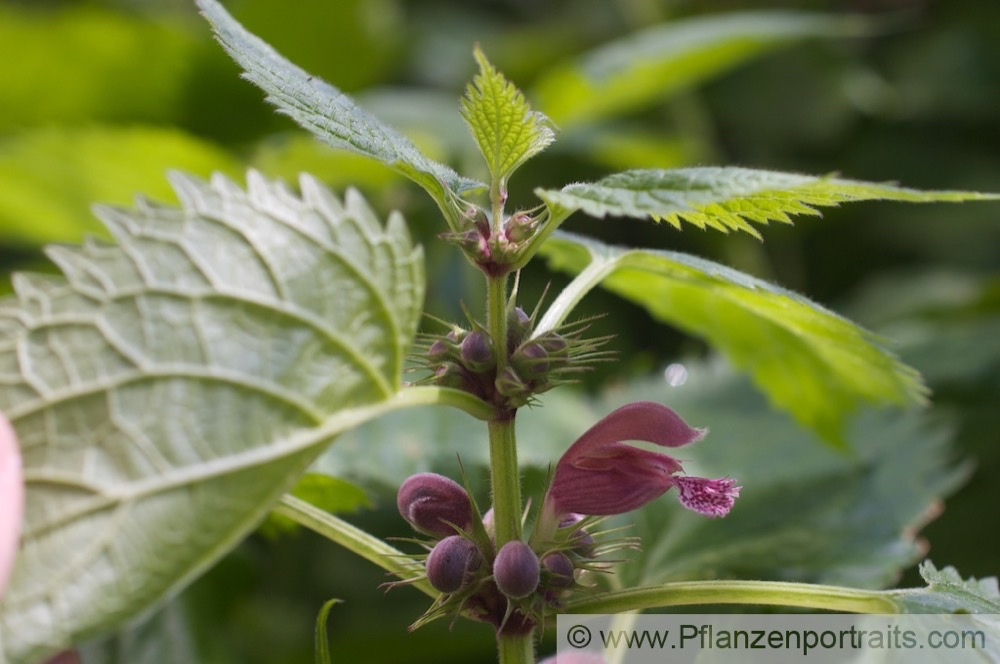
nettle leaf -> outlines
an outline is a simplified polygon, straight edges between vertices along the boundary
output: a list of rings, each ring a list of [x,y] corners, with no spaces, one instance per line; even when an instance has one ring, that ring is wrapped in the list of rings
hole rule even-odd
[[[921,576],[928,585],[924,588],[893,591],[889,593],[900,605],[904,612],[913,613],[949,613],[1000,614],[1000,590],[997,577],[963,579],[956,569],[950,566],[939,570],[928,560],[920,564],[919,571]]]
[[[633,170],[611,175],[592,183],[574,183],[557,190],[537,189],[536,193],[551,207],[566,215],[578,209],[594,217],[622,216],[666,222],[679,229],[683,221],[702,229],[711,228],[727,233],[731,230],[746,232],[759,239],[761,234],[749,222],[765,224],[773,220],[791,224],[791,216],[800,214],[820,216],[814,206],[836,206],[846,201],[889,200],[912,202],[951,202],[1000,199],[998,194],[955,191],[922,191],[869,182],[732,167],[693,167],[693,168]]]
[[[646,308],[653,317],[708,341],[739,368],[747,371],[775,405],[791,413],[799,422],[819,432],[827,441],[842,447],[845,418],[862,402],[903,404],[922,401],[926,392],[917,372],[877,345],[874,335],[802,296],[714,262],[686,254],[666,251],[625,249],[567,233],[557,233],[540,249],[553,269],[587,275],[569,284],[540,322],[539,332],[557,326],[588,290],[598,284]]]
[[[531,110],[522,93],[493,66],[477,46],[473,54],[481,70],[468,87],[461,104],[462,114],[468,124],[487,163],[493,179],[503,183],[523,163],[543,150],[555,140],[554,132],[548,119],[544,114]]]
[[[267,100],[323,141],[335,147],[359,153],[386,164],[423,187],[443,209],[447,211],[450,196],[484,188],[485,184],[460,176],[447,166],[432,160],[420,152],[412,142],[361,108],[349,97],[333,86],[307,73],[287,60],[262,40],[247,31],[214,0],[198,0],[197,4],[212,24],[220,43],[245,71],[243,76],[267,93]]]
[[[209,183],[176,174],[172,179],[182,208],[174,209],[140,199],[135,210],[99,208],[97,212],[119,244],[91,241],[81,247],[52,247],[48,252],[67,277],[20,275],[14,278],[17,298],[0,301],[0,410],[12,420],[22,445],[27,491],[27,509],[21,553],[0,612],[0,661],[31,661],[114,627],[154,606],[195,578],[254,528],[335,434],[393,407],[400,391],[403,360],[412,343],[423,302],[423,252],[413,245],[401,216],[393,214],[385,228],[356,191],[339,201],[310,176],[301,178],[301,197],[251,171],[246,192],[219,175]]]
[[[583,56],[576,62],[556,67],[542,78],[533,93],[540,106],[559,124],[566,127],[600,119],[636,109],[657,99],[662,99],[717,75],[750,59],[796,41],[818,37],[842,37],[863,34],[867,25],[858,18],[814,13],[781,11],[756,11],[682,19],[642,31],[603,46]]]

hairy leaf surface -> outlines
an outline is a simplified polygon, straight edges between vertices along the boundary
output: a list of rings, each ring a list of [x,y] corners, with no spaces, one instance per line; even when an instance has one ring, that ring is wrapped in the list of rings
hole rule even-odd
[[[262,40],[244,29],[214,0],[198,0],[198,5],[211,22],[220,42],[245,72],[244,76],[267,93],[268,100],[320,139],[336,147],[365,155],[388,165],[422,186],[443,208],[448,203],[448,191],[459,194],[484,187],[482,183],[461,177],[445,165],[434,161],[422,154],[411,141],[382,123],[335,87],[309,74],[287,60]]]
[[[360,196],[350,191],[342,203],[312,178],[302,177],[302,197],[251,172],[247,192],[220,176],[207,183],[182,176],[173,176],[181,210],[139,200],[135,210],[102,208],[97,211],[119,244],[92,241],[80,248],[53,247],[48,252],[67,277],[20,275],[14,279],[18,298],[0,301],[0,409],[13,421],[22,445],[27,487],[27,510],[22,550],[0,612],[0,661],[31,661],[135,617],[196,577],[252,529],[334,435],[392,406],[400,387],[403,358],[412,342],[423,300],[422,251],[412,244],[402,218],[394,214],[384,228]]]
[[[537,85],[534,94],[540,105],[561,127],[597,120],[638,108],[656,99],[662,99],[723,72],[752,58],[793,42],[815,37],[832,37],[857,35],[866,27],[855,18],[802,12],[774,11],[757,11],[682,19],[645,30],[608,44],[582,56],[578,61],[553,68]]]
[[[791,222],[791,217],[800,214],[820,216],[815,207],[834,206],[846,201],[885,200],[915,202],[997,200],[1000,195],[957,191],[922,191],[869,182],[732,167],[691,167],[693,168],[631,170],[611,175],[592,183],[574,183],[557,190],[535,190],[550,207],[560,210],[562,214],[580,210],[594,217],[622,216],[666,222],[679,229],[683,221],[702,229],[711,228],[727,233],[731,230],[746,232],[760,239],[760,232],[749,223],[766,224],[771,221]]]
[[[1000,588],[997,577],[964,579],[955,568],[950,566],[938,570],[931,561],[927,560],[918,567],[921,576],[927,584],[926,588],[894,591],[890,593],[907,613],[964,613],[1000,615]]]
[[[469,86],[462,102],[462,114],[468,124],[487,163],[493,178],[503,182],[524,162],[544,149],[554,141],[554,133],[547,118],[542,114],[531,110],[522,93],[497,70],[477,46],[474,53],[480,72]]]
[[[790,412],[799,422],[814,429],[834,444],[843,445],[842,430],[846,417],[863,401],[901,404],[921,401],[925,390],[916,371],[903,364],[875,343],[874,335],[804,297],[719,264],[683,253],[613,247],[575,235],[557,233],[540,249],[554,269],[575,273],[586,272],[589,277],[575,281],[561,294],[541,322],[540,329],[555,327],[582,296],[597,283],[647,309],[655,318],[708,341],[739,368],[747,371],[777,406]]]

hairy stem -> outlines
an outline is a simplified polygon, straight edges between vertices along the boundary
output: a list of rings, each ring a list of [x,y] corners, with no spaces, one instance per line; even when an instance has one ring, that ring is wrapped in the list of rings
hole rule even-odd
[[[567,602],[563,609],[563,613],[609,613],[661,607],[708,604],[728,604],[769,605],[808,608],[857,613],[896,613],[900,610],[894,601],[877,591],[868,591],[842,587],[798,583],[755,581],[699,581],[667,583],[662,585],[618,590]]]
[[[497,548],[502,547],[507,542],[521,538],[521,512],[520,477],[517,456],[515,428],[515,410],[498,411],[488,423],[491,483]],[[496,349],[498,375],[507,365],[507,303],[506,276],[487,276],[487,325]],[[534,662],[532,630],[525,634],[513,635],[498,635],[499,664],[529,664]]]
[[[499,662],[502,664],[534,664],[535,660],[534,653],[533,641],[530,635],[522,637],[502,636],[498,636],[498,644]]]

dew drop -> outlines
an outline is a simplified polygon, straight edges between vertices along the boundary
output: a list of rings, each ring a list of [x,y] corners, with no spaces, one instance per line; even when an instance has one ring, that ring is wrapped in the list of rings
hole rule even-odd
[[[677,363],[671,363],[664,371],[664,377],[668,384],[673,387],[678,387],[684,384],[688,377],[688,372],[684,365]]]

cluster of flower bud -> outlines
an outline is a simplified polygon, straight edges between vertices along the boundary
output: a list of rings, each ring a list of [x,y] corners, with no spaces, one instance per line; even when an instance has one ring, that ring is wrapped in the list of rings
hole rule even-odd
[[[507,320],[506,352],[510,362],[498,373],[496,344],[485,329],[475,323],[470,331],[454,326],[445,334],[425,337],[424,365],[431,371],[430,383],[463,390],[505,409],[518,408],[530,402],[533,397],[559,384],[570,382],[576,373],[587,368],[588,363],[601,358],[604,354],[596,349],[608,339],[582,339],[581,334],[586,327],[578,324],[532,337],[533,321],[519,306],[510,310]]]
[[[541,223],[541,218],[532,216],[525,212],[518,212],[507,217],[499,230],[493,230],[485,211],[475,205],[468,209],[464,215],[465,227],[461,231],[442,234],[443,239],[459,246],[474,264],[491,276],[499,276],[510,272],[522,256],[527,245],[538,229]]]
[[[580,517],[568,516],[561,522],[557,539],[538,544],[512,540],[497,548],[493,520],[493,511],[489,510],[477,524],[472,521],[477,513],[467,491],[449,478],[433,473],[420,473],[407,479],[400,488],[397,498],[398,510],[416,531],[434,538],[424,564],[427,581],[445,596],[457,598],[457,606],[500,628],[515,608],[522,623],[539,621],[545,608],[558,605],[560,596],[577,585],[577,569],[588,567],[588,560],[594,556],[594,543],[590,535],[578,527]]]

